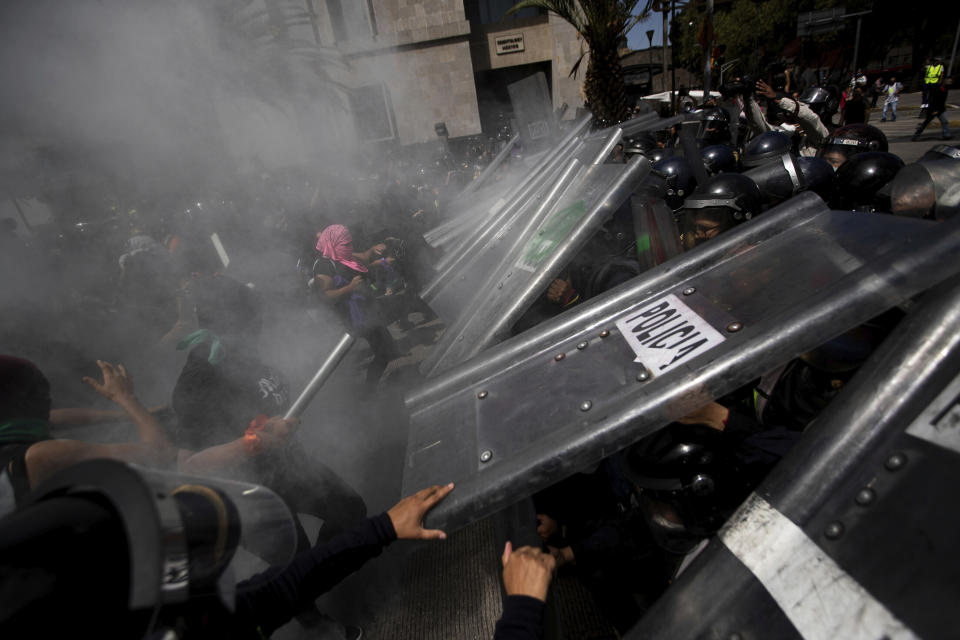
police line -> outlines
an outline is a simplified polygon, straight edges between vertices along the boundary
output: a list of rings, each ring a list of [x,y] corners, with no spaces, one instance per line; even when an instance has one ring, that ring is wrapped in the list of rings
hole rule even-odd
[[[779,366],[794,357],[908,299],[960,269],[954,258],[960,245],[960,219],[943,223],[829,210],[816,195],[804,192],[749,223],[678,257],[566,313],[486,351],[407,395],[410,425],[403,489],[454,479],[459,489],[431,517],[431,525],[456,529],[588,467],[646,435]],[[707,326],[725,339],[702,344],[678,360],[684,345],[674,340],[663,345],[673,352],[660,364],[625,339],[624,332],[640,326],[628,320],[677,299],[683,304],[670,307],[689,326],[707,336]],[[654,345],[635,334],[642,348]]]

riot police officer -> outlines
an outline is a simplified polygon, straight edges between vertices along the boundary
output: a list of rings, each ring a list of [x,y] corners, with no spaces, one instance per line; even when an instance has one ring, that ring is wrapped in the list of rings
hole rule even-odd
[[[888,143],[885,134],[877,128],[866,124],[852,124],[838,128],[828,137],[817,155],[824,159],[837,169],[845,162],[858,153],[873,151],[888,152]]]
[[[684,244],[686,248],[691,248],[716,237],[721,233],[757,215],[762,210],[762,200],[760,189],[749,177],[734,173],[725,173],[716,176],[696,188],[693,193],[686,198],[683,209],[684,221]]]

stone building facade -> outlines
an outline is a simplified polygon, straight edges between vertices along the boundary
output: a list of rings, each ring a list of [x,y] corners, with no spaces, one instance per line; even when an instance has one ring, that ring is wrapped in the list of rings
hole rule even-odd
[[[437,126],[442,122],[450,138],[495,133],[496,125],[511,116],[511,107],[505,86],[542,70],[546,77],[553,109],[566,105],[569,119],[583,103],[579,79],[568,78],[569,72],[579,56],[581,44],[575,31],[566,22],[539,10],[526,10],[516,17],[500,19],[516,0],[306,0],[316,17],[314,34],[320,45],[338,49],[348,63],[336,78],[350,89],[351,105],[361,140],[393,140],[402,145],[437,140]]]

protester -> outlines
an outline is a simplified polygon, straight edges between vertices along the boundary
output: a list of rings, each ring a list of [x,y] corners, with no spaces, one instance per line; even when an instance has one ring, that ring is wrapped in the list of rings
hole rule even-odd
[[[318,294],[334,305],[347,327],[365,339],[371,347],[374,357],[367,370],[367,385],[375,386],[390,360],[399,355],[393,339],[384,325],[374,295],[370,287],[370,263],[374,264],[374,258],[380,258],[386,249],[386,244],[377,244],[362,253],[353,253],[352,236],[344,225],[331,225],[319,232],[316,246],[317,256],[313,265],[313,283]]]
[[[778,128],[782,130],[787,128],[780,125],[785,122],[790,125],[789,133],[797,133],[799,137],[798,147],[800,155],[814,156],[829,134],[829,131],[822,121],[822,116],[813,110],[810,105],[804,102],[804,96],[826,106],[820,95],[826,92],[817,88],[808,88],[798,100],[784,96],[780,96],[771,86],[762,81],[757,81],[756,85],[757,95],[766,98],[771,107],[772,114],[776,117],[778,123],[772,123],[764,116],[752,95],[745,98],[745,109],[750,129],[754,136]],[[823,113],[830,113],[829,109]]]

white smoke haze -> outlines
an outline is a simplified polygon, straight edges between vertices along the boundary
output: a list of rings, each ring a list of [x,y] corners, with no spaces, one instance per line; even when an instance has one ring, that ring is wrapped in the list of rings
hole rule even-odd
[[[125,363],[136,381],[138,395],[149,405],[166,405],[185,355],[148,337],[141,326],[119,310],[118,259],[129,236],[148,232],[159,242],[172,233],[209,245],[210,233],[216,232],[231,260],[224,273],[254,285],[268,303],[260,346],[263,360],[286,374],[293,396],[301,390],[344,330],[332,310],[318,307],[312,317],[289,294],[303,283],[295,271],[300,242],[311,243],[314,233],[331,221],[351,225],[380,203],[385,182],[400,175],[384,170],[387,163],[358,142],[343,85],[396,84],[399,77],[414,92],[419,69],[380,54],[375,64],[346,64],[337,52],[317,47],[300,0],[70,0],[9,0],[0,6],[0,218],[12,217],[27,248],[0,246],[0,298],[6,311],[0,319],[0,351],[33,359],[51,380],[55,406],[110,406],[79,381],[80,375],[96,375],[95,358]],[[363,496],[372,515],[398,500],[408,423],[397,386],[359,397],[368,349],[361,339],[304,415],[299,438],[309,452],[334,470]],[[330,614],[350,622],[368,621],[398,585],[398,549],[366,569],[329,598]],[[102,440],[135,436],[131,428],[107,425],[62,435]],[[441,142],[432,138],[413,154],[406,171],[434,160]],[[469,203],[494,205],[511,180],[503,180],[499,189],[482,188]],[[17,208],[49,211],[49,220],[33,215],[34,226],[26,230]],[[431,105],[424,105],[422,118],[440,121]],[[165,321],[176,320],[176,308],[170,308]]]
[[[309,220],[306,241],[321,225],[320,216],[347,224],[346,209],[334,206],[355,196],[358,145],[344,95],[330,74],[350,74],[335,51],[316,48],[301,2],[86,0],[11,0],[0,5],[0,195],[2,214],[18,222],[17,236],[30,238],[26,251],[4,252],[0,297],[6,309],[0,328],[0,352],[32,358],[51,380],[55,406],[108,406],[79,381],[80,375],[96,375],[95,357],[127,364],[145,404],[167,404],[184,354],[148,342],[137,325],[115,313],[118,260],[130,235],[147,231],[160,241],[178,219],[181,231],[203,240],[216,231],[232,261],[226,273],[256,286],[267,302],[261,357],[286,374],[295,397],[343,331],[333,313],[322,308],[315,319],[289,303],[286,289],[300,284],[291,227],[280,240],[269,225],[284,211]],[[305,416],[299,438],[309,450],[360,492],[373,515],[397,501],[406,429],[398,395],[389,393],[373,402],[356,400],[366,348],[360,341]],[[26,230],[11,203],[41,203],[52,212],[51,223]],[[106,427],[63,434],[101,440],[133,433],[125,427]],[[368,594],[351,605],[367,612],[378,599],[375,590],[359,589]],[[354,619],[346,606],[331,614]]]

